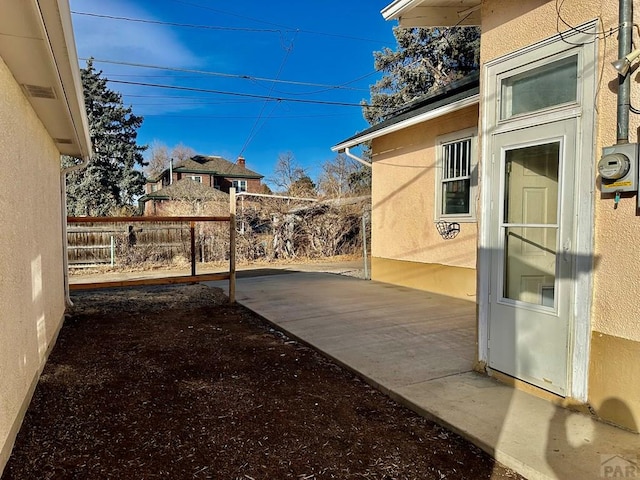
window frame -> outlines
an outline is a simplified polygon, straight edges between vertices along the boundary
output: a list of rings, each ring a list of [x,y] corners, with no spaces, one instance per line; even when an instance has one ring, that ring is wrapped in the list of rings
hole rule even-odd
[[[203,183],[203,179],[202,175],[191,175],[189,178],[193,181],[200,183]]]
[[[247,192],[248,184],[247,180],[245,179],[236,179],[232,180],[232,187],[236,187],[236,193],[245,192]],[[242,189],[237,187],[242,187],[240,186],[244,187]]]
[[[496,92],[498,104],[497,112],[497,122],[502,124],[528,117],[538,117],[546,112],[551,112],[577,106],[580,104],[580,99],[582,94],[581,71],[583,67],[580,52],[573,50],[566,50],[566,51],[550,54],[533,62],[527,64],[521,65],[509,70],[505,70],[496,76]],[[513,96],[512,89],[504,88],[507,81],[511,79],[515,79],[519,77],[524,77],[528,74],[547,69],[551,69],[553,65],[573,58],[576,60],[576,70],[577,76],[575,82],[575,89],[576,99],[551,105],[541,108],[518,113],[513,113],[507,114],[508,107],[512,107]]]
[[[434,210],[435,209],[434,221],[469,222],[477,222],[476,210],[478,157],[477,152],[477,127],[472,127],[466,129],[450,133],[436,137],[435,200]],[[469,213],[455,213],[449,214],[443,213],[444,208],[443,187],[445,183],[457,180],[464,180],[468,176],[452,179],[444,178],[444,150],[445,146],[465,141],[469,141],[469,196],[468,201],[469,209]]]

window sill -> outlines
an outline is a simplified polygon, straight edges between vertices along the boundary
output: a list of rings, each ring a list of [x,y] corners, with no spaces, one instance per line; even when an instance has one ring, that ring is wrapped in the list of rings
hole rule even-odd
[[[435,221],[434,219],[434,224],[438,222],[442,221],[450,223],[477,223],[477,218],[475,217],[436,217]]]

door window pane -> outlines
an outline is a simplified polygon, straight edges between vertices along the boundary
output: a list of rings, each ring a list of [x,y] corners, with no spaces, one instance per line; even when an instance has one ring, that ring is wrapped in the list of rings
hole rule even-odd
[[[516,115],[536,111],[571,102],[577,102],[577,82],[578,60],[577,55],[566,58],[502,80],[501,85],[501,119],[506,119]]]
[[[546,227],[531,228],[516,227],[505,229],[505,247],[504,298],[510,299],[533,304],[553,307],[556,275],[556,243],[557,229],[553,227]]]
[[[553,307],[555,294],[558,218],[560,141],[544,144],[511,149],[505,152],[504,201],[504,274],[503,297],[532,304]]]
[[[558,177],[560,142],[544,144],[508,150],[505,154],[505,184],[504,223],[557,224],[558,190]]]

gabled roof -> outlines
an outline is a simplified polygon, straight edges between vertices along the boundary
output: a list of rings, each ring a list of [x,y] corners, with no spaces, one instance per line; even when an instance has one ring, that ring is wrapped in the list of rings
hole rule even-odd
[[[332,148],[333,151],[342,151],[346,148],[351,148],[373,139],[437,117],[479,103],[479,73],[474,73],[433,92],[421,97],[393,113],[388,119],[344,140]]]
[[[253,178],[261,178],[264,176],[245,167],[245,166],[233,163],[221,157],[213,156],[202,156],[198,155],[174,165],[173,170],[177,172],[190,173],[205,173],[228,177]]]
[[[177,200],[187,198],[197,198],[201,200],[212,201],[229,201],[229,194],[203,184],[194,180],[187,178],[175,182],[159,190],[147,194],[140,198],[140,201],[155,200]]]

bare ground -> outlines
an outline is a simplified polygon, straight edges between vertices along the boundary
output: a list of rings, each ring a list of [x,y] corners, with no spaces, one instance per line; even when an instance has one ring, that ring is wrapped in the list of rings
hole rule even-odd
[[[404,408],[311,349],[287,338],[240,305],[229,305],[220,290],[200,285],[79,292],[73,296],[75,304],[60,333],[58,342],[43,373],[2,479],[255,479],[513,479],[522,477],[504,468],[469,442]]]

